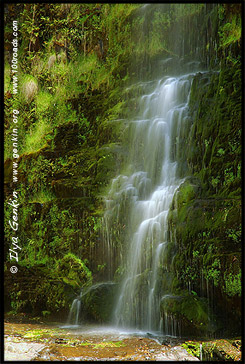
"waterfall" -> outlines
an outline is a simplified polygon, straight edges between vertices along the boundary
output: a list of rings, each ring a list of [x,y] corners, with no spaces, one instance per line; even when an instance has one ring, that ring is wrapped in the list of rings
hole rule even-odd
[[[73,300],[70,311],[68,316],[67,323],[68,324],[77,325],[79,324],[79,320],[81,304],[81,300],[78,298],[77,298]]]
[[[120,245],[121,263],[120,270],[124,272],[114,313],[114,321],[118,326],[157,331],[166,330],[160,312],[160,306],[161,298],[170,290],[171,280],[171,274],[169,270],[170,260],[168,249],[170,238],[168,228],[168,213],[176,190],[184,180],[183,167],[178,162],[183,160],[184,151],[180,147],[180,142],[183,131],[187,127],[188,101],[193,74],[176,77],[166,77],[155,82],[141,82],[138,87],[140,92],[138,114],[134,120],[129,121],[129,144],[130,148],[124,173],[116,177],[112,182],[111,188],[106,200],[106,209],[105,218],[109,241],[111,247],[113,239],[112,235],[115,230],[115,226],[121,227],[122,235],[121,242],[113,242]]]

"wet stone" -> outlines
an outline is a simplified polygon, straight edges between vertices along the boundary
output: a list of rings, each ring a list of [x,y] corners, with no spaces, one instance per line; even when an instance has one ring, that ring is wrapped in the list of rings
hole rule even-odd
[[[195,357],[188,353],[185,349],[180,346],[176,346],[159,355],[156,356],[155,360],[158,361],[200,361],[199,359]]]

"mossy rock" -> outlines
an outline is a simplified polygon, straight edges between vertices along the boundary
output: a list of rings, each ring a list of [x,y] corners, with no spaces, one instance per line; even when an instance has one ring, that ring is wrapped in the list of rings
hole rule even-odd
[[[234,345],[234,340],[225,340],[221,339],[219,340],[211,341],[202,343],[202,360],[205,361],[229,361],[231,362],[236,361],[240,361],[241,359],[241,350]],[[236,342],[240,340],[236,340],[235,342]]]
[[[99,283],[94,285],[84,292],[81,298],[82,315],[84,319],[94,322],[106,323],[110,322],[113,310],[115,296],[116,290],[117,285],[112,282],[107,282],[105,283]]]
[[[181,335],[193,337],[194,336],[206,336],[215,331],[215,326],[213,322],[210,322],[210,308],[207,299],[198,297],[197,295],[194,295],[187,292],[180,292],[180,295],[167,295],[162,298],[161,303],[161,309],[164,318],[165,314],[179,321],[181,325]]]
[[[180,185],[176,192],[176,196],[175,197],[177,201],[177,206],[178,208],[187,203],[197,198],[200,198],[202,189],[201,186],[201,182],[198,178],[194,177],[187,177],[184,182]]]
[[[61,259],[57,262],[57,273],[62,277],[63,277],[64,282],[67,283],[71,284],[72,286],[75,285],[75,287],[82,287],[82,286],[90,284],[92,280],[92,274],[88,268],[86,266],[82,260],[81,260],[73,254],[72,253],[68,253]]]

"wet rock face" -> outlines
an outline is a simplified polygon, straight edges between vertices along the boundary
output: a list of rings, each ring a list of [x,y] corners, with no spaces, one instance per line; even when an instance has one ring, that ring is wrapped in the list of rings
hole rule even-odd
[[[170,230],[176,238],[173,251],[175,255],[171,269],[175,272],[175,279],[173,285],[173,291],[177,295],[181,289],[185,288],[191,293],[207,300],[209,308],[213,310],[216,318],[216,334],[221,335],[228,332],[240,334],[241,314],[241,176],[240,172],[241,156],[239,137],[241,130],[240,75],[239,62],[229,67],[223,59],[220,72],[197,73],[193,80],[189,105],[190,109],[191,127],[186,152],[190,174],[194,176],[195,182],[191,177],[184,182],[177,191],[169,216],[169,222]]]
[[[109,282],[104,283],[100,283],[96,284],[88,289],[82,294],[81,299],[81,314],[83,319],[87,319],[95,322],[106,323],[110,322],[112,316],[114,304],[115,295],[117,286],[115,283]]]
[[[177,295],[166,295],[167,297],[163,298],[161,302],[161,308],[163,313],[165,326],[169,324],[169,321],[173,320],[179,323],[179,331],[181,331],[176,334],[186,337],[191,337],[203,335],[205,336],[207,333],[212,334],[214,330],[214,317],[211,323],[209,316],[210,316],[207,299],[203,298],[199,298],[197,295],[189,294],[184,291]]]

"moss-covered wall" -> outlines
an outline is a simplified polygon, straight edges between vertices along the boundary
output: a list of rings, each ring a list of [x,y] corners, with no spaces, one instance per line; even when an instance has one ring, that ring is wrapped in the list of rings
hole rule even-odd
[[[6,309],[16,312],[27,311],[31,313],[40,314],[44,311],[64,317],[64,313],[68,311],[74,297],[79,293],[81,288],[106,277],[107,264],[100,231],[102,224],[104,191],[111,178],[115,175],[120,167],[121,157],[118,148],[123,132],[123,126],[120,122],[112,124],[112,120],[124,116],[124,102],[122,96],[122,88],[127,78],[129,57],[131,49],[129,15],[139,5],[127,4],[57,4],[10,4],[5,6],[5,164],[4,188],[5,192],[5,281]],[[15,189],[18,189],[19,219],[18,239],[21,247],[18,263],[18,274],[12,275],[9,271],[11,265],[9,251],[13,232],[8,222],[12,212],[8,203]],[[18,48],[18,60],[19,90],[18,97],[12,93],[11,59],[12,55],[12,22],[17,18],[19,27]],[[18,133],[18,159],[13,161],[18,163],[18,182],[13,184],[12,127],[12,112],[14,108],[19,110]],[[30,285],[25,281],[28,270],[31,276]]]
[[[199,333],[220,335],[225,333],[239,334],[241,327],[241,263],[242,257],[241,224],[242,220],[241,191],[241,71],[240,39],[234,36],[232,41],[228,42],[228,35],[225,30],[232,29],[235,35],[235,24],[239,29],[239,5],[230,8],[226,6],[220,8],[220,15],[222,19],[219,29],[219,53],[220,67],[219,71],[201,72],[195,75],[192,85],[190,100],[190,109],[191,127],[187,141],[187,147],[184,153],[187,159],[190,177],[180,186],[175,196],[169,218],[170,231],[175,231],[176,239],[173,243],[172,254],[176,254],[172,268],[176,276],[173,282],[173,291],[178,294],[189,291],[189,300],[198,299],[207,299],[206,303],[214,326],[202,331],[199,327]],[[192,304],[189,304],[190,310],[184,314],[180,306],[175,303],[171,313],[175,317],[182,316],[182,320],[187,320],[191,328],[183,321],[183,330],[196,330],[199,324],[195,317],[195,311]],[[225,19],[233,24],[230,29]]]

